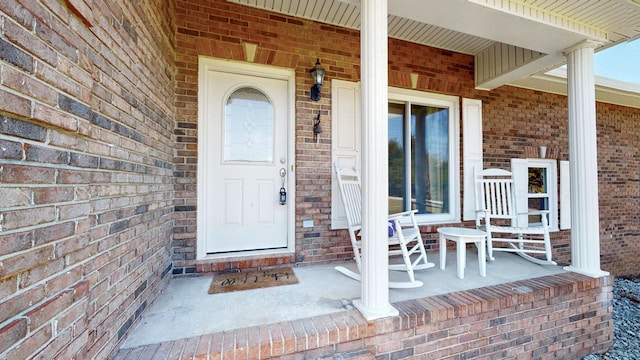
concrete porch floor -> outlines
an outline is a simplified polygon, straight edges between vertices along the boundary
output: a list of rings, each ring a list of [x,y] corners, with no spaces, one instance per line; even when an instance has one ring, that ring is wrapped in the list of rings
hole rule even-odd
[[[133,348],[145,345],[242,328],[300,319],[352,309],[352,300],[360,298],[360,283],[334,270],[335,264],[293,267],[298,279],[298,284],[212,295],[207,293],[213,275],[201,275],[172,278],[167,288],[149,308],[125,340],[121,349]],[[464,280],[456,276],[456,251],[447,253],[446,270],[440,270],[438,253],[429,253],[429,261],[435,263],[435,267],[416,272],[416,278],[424,283],[423,287],[411,289],[389,289],[390,303],[500,284],[521,280],[557,274],[564,272],[560,266],[543,266],[531,263],[514,254],[495,253],[496,261],[487,261],[487,276],[482,278],[479,274],[476,248],[468,248]],[[400,281],[407,278],[406,272],[390,272],[390,279]],[[355,270],[355,263],[346,263],[347,267]]]

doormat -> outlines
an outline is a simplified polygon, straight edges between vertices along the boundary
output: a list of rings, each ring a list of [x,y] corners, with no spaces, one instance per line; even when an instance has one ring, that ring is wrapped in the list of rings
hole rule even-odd
[[[252,289],[271,287],[283,285],[296,284],[298,280],[292,268],[290,267],[242,272],[218,275],[215,275],[210,286],[208,293],[213,294],[231,292]]]

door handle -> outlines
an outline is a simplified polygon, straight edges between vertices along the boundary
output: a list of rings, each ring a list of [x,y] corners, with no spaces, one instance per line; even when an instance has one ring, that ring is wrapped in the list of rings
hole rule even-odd
[[[287,201],[287,196],[285,186],[285,179],[286,173],[287,173],[285,168],[281,168],[279,174],[280,172],[281,180],[281,187],[279,193],[279,201],[280,205],[285,205]]]

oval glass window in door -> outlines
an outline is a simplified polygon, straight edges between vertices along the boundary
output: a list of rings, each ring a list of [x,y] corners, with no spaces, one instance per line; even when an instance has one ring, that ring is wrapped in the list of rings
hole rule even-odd
[[[274,158],[274,108],[268,97],[260,90],[250,87],[243,87],[233,91],[226,102],[224,128],[224,162],[255,162],[272,163]]]

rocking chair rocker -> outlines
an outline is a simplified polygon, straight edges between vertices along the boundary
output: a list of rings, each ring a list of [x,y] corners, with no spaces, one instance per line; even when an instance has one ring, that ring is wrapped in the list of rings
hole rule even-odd
[[[487,169],[475,174],[476,198],[476,228],[487,232],[487,243],[489,260],[494,260],[493,251],[513,252],[528,260],[541,265],[557,265],[552,259],[548,222],[549,210],[535,210],[520,214],[516,212],[516,200],[511,172],[500,169]],[[518,216],[540,216],[540,225],[534,226],[523,226],[518,223]],[[505,243],[507,247],[493,247],[493,243]],[[529,254],[544,254],[545,259],[540,259]],[[495,233],[512,235],[507,237],[501,236],[497,237],[491,236]]]
[[[389,282],[389,288],[413,288],[423,286],[422,282],[415,279],[414,270],[432,268],[434,264],[428,262],[426,252],[415,217],[416,210],[389,215],[390,228],[389,245],[389,256],[402,256],[403,262],[399,264],[389,264],[389,270],[406,271],[410,281],[402,282]],[[359,175],[355,169],[349,168],[339,169],[335,163],[335,170],[347,219],[349,234],[354,253],[354,258],[358,269],[357,273],[342,266],[335,267],[336,270],[356,280],[361,281],[361,259],[362,243],[361,232],[362,228],[361,219],[361,187]],[[417,254],[414,260],[410,257]]]

